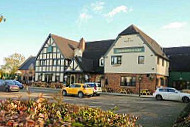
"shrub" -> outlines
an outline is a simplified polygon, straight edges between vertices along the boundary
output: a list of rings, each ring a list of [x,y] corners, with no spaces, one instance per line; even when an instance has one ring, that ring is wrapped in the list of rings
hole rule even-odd
[[[12,126],[16,127],[19,126],[36,127],[40,126],[41,127],[45,126],[52,127],[56,126],[69,127],[124,127],[133,127],[137,126],[136,123],[137,119],[136,117],[124,114],[116,114],[112,111],[104,111],[98,108],[92,108],[85,106],[80,106],[64,103],[63,104],[62,99],[57,99],[57,101],[51,102],[44,98],[40,97],[36,100],[31,100],[33,99],[25,100],[10,100],[12,99],[5,100],[0,102],[0,126]]]
[[[184,109],[180,114],[175,123],[173,127],[190,127],[190,103],[188,104],[187,105]]]

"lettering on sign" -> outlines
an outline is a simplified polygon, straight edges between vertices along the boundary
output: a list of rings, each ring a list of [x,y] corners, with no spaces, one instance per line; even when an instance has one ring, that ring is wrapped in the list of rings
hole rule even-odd
[[[131,52],[135,53],[140,52],[144,52],[145,51],[144,47],[127,47],[123,48],[115,48],[114,50],[114,54],[125,53],[133,53]]]
[[[132,42],[133,40],[129,38],[128,39],[123,42]]]

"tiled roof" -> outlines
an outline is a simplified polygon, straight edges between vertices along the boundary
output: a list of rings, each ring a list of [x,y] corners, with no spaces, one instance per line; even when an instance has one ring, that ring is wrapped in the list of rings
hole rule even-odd
[[[19,68],[19,70],[29,70],[30,65],[32,65],[32,63],[35,67],[36,57],[29,57]]]
[[[181,54],[183,55],[173,55],[169,57],[170,63],[170,71],[179,71],[186,72],[190,72],[190,55],[186,54]]]
[[[179,71],[186,72],[188,71],[189,73],[190,69],[190,47],[188,46],[184,47],[177,47],[165,48],[163,49],[165,53],[168,57],[170,62],[170,71]]]
[[[185,54],[189,54],[190,56],[190,46],[183,46],[181,47],[171,47],[165,48],[163,49],[165,53],[165,54],[170,56],[172,55],[176,55],[179,54],[177,55],[182,54],[180,55]]]
[[[76,59],[79,64],[79,65],[83,70],[83,71],[87,72],[91,72],[102,73],[104,72],[104,68],[99,66],[99,60],[103,55],[104,57],[104,55],[111,46],[115,40],[102,40],[102,41],[86,42],[86,47],[84,53],[83,51],[83,55],[82,58],[77,57]]]
[[[66,59],[67,58],[73,58],[74,56],[74,49],[76,49],[79,43],[75,41],[64,38],[53,34],[51,34],[52,37],[60,50]]]
[[[164,53],[162,49],[158,43],[142,31],[134,25],[132,25],[130,26],[120,33],[119,36],[128,35],[135,34],[139,34],[144,40],[152,50],[155,54],[166,59],[168,59],[166,55]]]

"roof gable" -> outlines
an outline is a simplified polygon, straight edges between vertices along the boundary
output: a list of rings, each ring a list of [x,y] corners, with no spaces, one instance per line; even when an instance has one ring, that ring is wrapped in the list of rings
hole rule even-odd
[[[153,52],[157,55],[166,59],[168,59],[167,57],[158,43],[142,31],[134,25],[132,25],[130,26],[119,34],[119,36],[129,35],[134,34],[139,34],[141,37],[146,43]]]
[[[29,57],[19,68],[19,70],[29,70],[30,67],[33,63],[33,67],[34,65],[35,67],[36,57]]]
[[[51,34],[51,36],[57,45],[60,50],[66,59],[67,58],[73,58],[74,56],[74,49],[76,49],[79,43],[75,41],[64,38],[53,34]]]

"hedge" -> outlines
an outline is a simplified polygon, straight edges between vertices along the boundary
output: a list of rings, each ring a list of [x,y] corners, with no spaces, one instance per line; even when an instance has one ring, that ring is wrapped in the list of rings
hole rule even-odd
[[[186,107],[184,109],[180,114],[175,123],[173,127],[190,127],[190,103],[188,103]]]
[[[91,108],[87,106],[80,106],[69,104],[63,102],[62,99],[56,99],[53,101],[48,100],[42,97],[37,98],[39,99],[19,100],[21,99],[15,100],[9,99],[0,101],[0,126],[24,127],[79,127],[135,127],[140,126],[136,124],[136,122],[138,118],[134,116],[132,116],[125,114],[119,114],[113,113],[115,112],[111,110],[107,111],[104,111],[98,108]]]

